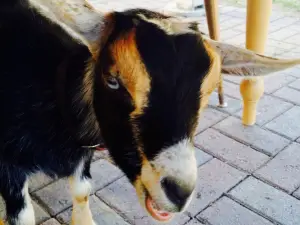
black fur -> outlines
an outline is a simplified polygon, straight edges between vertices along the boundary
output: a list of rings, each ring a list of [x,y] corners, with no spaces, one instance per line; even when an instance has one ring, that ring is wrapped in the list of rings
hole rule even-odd
[[[82,159],[86,160],[84,176],[90,177],[89,168],[93,150],[83,149],[81,145],[92,145],[101,141],[100,132],[94,132],[94,127],[86,128],[85,133],[94,135],[81,136],[82,123],[86,120],[90,109],[81,100],[80,95],[86,62],[91,56],[86,47],[75,42],[61,29],[16,0],[0,2],[0,107],[0,192],[8,203],[7,208],[8,216],[11,221],[23,206],[23,199],[18,197],[27,176],[37,171],[42,171],[50,176],[65,177],[71,175]],[[141,158],[136,141],[133,136],[132,126],[129,115],[135,109],[130,95],[124,86],[116,91],[106,87],[102,74],[108,73],[108,69],[114,60],[110,54],[107,46],[130,29],[136,27],[136,44],[151,79],[151,91],[149,97],[149,105],[144,114],[134,121],[140,129],[139,141],[143,144],[145,154],[151,160],[163,148],[171,145],[191,135],[192,128],[197,121],[196,118],[200,105],[199,93],[202,81],[209,67],[209,58],[199,38],[190,34],[168,35],[156,26],[137,17],[138,12],[149,18],[165,17],[159,14],[139,9],[113,14],[115,22],[113,32],[103,47],[92,78],[94,83],[93,96],[93,109],[100,126],[103,139],[116,163],[133,183],[141,169]],[[59,73],[61,65],[65,72]]]
[[[0,102],[2,108],[0,119],[1,123],[0,132],[0,136],[2,141],[0,158],[2,163],[21,166],[26,172],[34,171],[38,168],[42,168],[48,174],[60,174],[64,176],[73,172],[73,167],[79,159],[86,154],[79,146],[79,140],[73,135],[65,124],[64,119],[61,114],[61,110],[57,102],[58,97],[56,88],[57,82],[61,81],[56,76],[59,65],[66,57],[70,55],[70,48],[63,43],[58,37],[56,32],[48,32],[59,28],[51,25],[39,15],[31,11],[31,15],[25,11],[17,14],[13,21],[5,22],[2,21],[0,42],[1,54],[0,66],[1,70],[1,74],[0,91],[1,91]],[[70,96],[78,91],[79,84],[85,67],[85,61],[90,56],[87,49],[73,43],[72,48],[74,55],[70,56],[69,69],[65,86],[66,92],[66,108],[72,108],[72,100]],[[65,162],[70,160],[70,165],[66,167]],[[74,118],[74,123],[76,126],[76,119]]]
[[[65,58],[70,57],[68,72],[66,76],[65,97],[66,109],[73,109],[71,96],[77,92],[85,67],[85,62],[90,55],[86,48],[74,42],[58,27],[50,23],[33,11],[22,5],[15,3],[17,5],[0,5],[0,12],[0,103],[1,107],[0,122],[0,192],[7,204],[7,213],[10,224],[14,225],[14,219],[23,206],[24,200],[20,194],[27,176],[37,171],[41,171],[52,177],[60,177],[71,176],[81,159],[85,159],[89,164],[93,151],[81,148],[82,144],[90,145],[93,140],[79,140],[74,134],[79,131],[73,130],[66,126],[66,121],[61,113],[61,109],[58,100],[56,85],[61,80],[56,76],[59,65]],[[80,126],[80,116],[69,114],[75,128]],[[86,171],[83,176],[91,176]]]

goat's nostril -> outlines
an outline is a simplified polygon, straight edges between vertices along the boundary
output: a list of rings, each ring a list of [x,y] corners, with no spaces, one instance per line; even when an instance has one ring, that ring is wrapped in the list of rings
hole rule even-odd
[[[169,199],[171,201],[177,206],[178,206],[180,210],[183,208],[186,202],[191,194],[193,190],[188,189],[190,188],[185,188],[177,184],[175,180],[171,178],[167,177],[163,179],[162,178],[161,184],[163,189],[165,193]]]

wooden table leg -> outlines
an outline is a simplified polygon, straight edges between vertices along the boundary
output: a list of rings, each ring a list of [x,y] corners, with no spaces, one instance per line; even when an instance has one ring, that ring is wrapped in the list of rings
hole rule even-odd
[[[264,52],[267,39],[269,23],[272,7],[272,0],[247,0],[247,14],[246,37],[246,48],[250,49],[258,53],[263,54]],[[243,114],[242,121],[244,125],[251,125],[255,124],[256,120],[256,114],[257,104],[264,92],[264,82],[262,78],[258,78],[256,79],[246,79],[241,82],[240,87],[240,91],[243,98]]]
[[[218,0],[204,0],[205,7],[207,20],[208,24],[209,32],[211,39],[218,40],[219,40],[220,33],[219,22],[219,17],[218,4]]]

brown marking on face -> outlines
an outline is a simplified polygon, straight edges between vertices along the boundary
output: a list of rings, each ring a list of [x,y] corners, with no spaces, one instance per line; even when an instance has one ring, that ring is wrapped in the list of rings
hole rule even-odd
[[[112,75],[118,75],[124,85],[131,96],[133,100],[135,106],[135,110],[131,114],[132,118],[143,113],[143,109],[147,106],[148,100],[148,95],[150,88],[150,78],[142,61],[136,45],[135,33],[135,29],[132,29],[125,35],[114,42],[111,47],[111,52],[116,64],[111,67],[110,71]]]
[[[150,78],[136,46],[136,39],[135,37],[136,31],[134,28],[118,39],[110,46],[110,50],[115,63],[115,64],[110,67],[110,74],[119,78],[131,96],[135,108],[133,112],[131,112],[130,116],[131,122],[138,116],[142,114],[145,107],[147,107],[148,101],[148,94],[150,90]],[[138,150],[142,156],[144,155],[143,150],[143,144],[139,140],[139,128],[133,121],[132,123],[132,127],[135,140],[138,144]]]
[[[157,192],[160,185],[159,185],[161,177],[161,172],[156,170],[146,158],[147,157],[143,156],[142,164],[142,168],[141,175],[137,176],[137,177],[133,185],[135,186],[136,192],[139,197],[139,200],[142,201],[145,199],[145,188],[153,198],[154,197],[156,196],[152,194]],[[143,201],[142,204],[144,204]]]
[[[160,178],[161,176],[160,172],[155,170],[155,169],[145,157],[142,162],[142,172],[141,170],[142,178],[142,182],[147,189],[148,190],[152,190],[154,185],[156,185],[160,182]]]

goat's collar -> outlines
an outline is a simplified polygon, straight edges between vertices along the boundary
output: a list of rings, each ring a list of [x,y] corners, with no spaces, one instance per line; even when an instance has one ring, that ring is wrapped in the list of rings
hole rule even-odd
[[[102,151],[106,150],[106,147],[102,144],[95,144],[97,145],[87,146],[80,146],[85,149],[90,149],[98,151]]]

